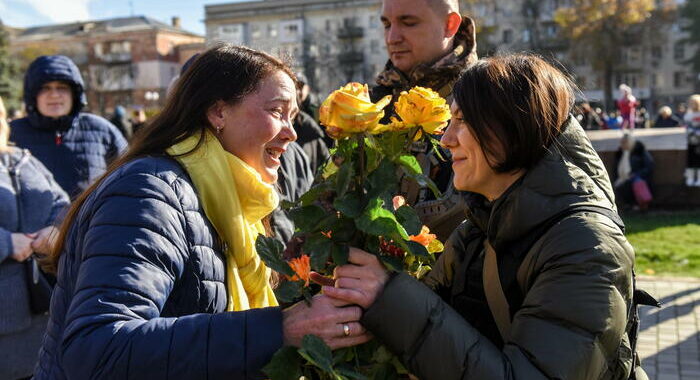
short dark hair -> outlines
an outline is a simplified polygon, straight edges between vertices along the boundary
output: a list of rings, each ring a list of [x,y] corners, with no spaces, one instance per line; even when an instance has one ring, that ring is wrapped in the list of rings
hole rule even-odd
[[[478,61],[462,72],[453,89],[454,99],[462,114],[465,121],[483,150],[492,169],[500,173],[512,172],[521,169],[530,169],[544,156],[548,147],[560,133],[574,105],[576,87],[566,75],[539,57],[525,54],[515,54],[494,57]]]

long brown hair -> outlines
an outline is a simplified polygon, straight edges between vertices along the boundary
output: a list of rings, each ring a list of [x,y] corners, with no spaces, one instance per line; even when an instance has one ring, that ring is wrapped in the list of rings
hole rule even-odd
[[[51,254],[42,262],[46,270],[56,272],[59,258],[64,248],[66,239],[82,205],[107,176],[126,163],[138,158],[151,155],[164,155],[167,148],[194,135],[200,135],[200,145],[207,128],[212,128],[206,116],[208,109],[218,101],[224,101],[230,104],[235,104],[248,95],[256,91],[260,82],[271,74],[282,71],[295,81],[295,77],[291,70],[281,61],[265,53],[243,47],[226,44],[220,44],[201,54],[182,74],[169,95],[164,108],[159,114],[135,135],[127,152],[110,165],[106,172],[73,202],[61,226],[57,242]]]
[[[522,169],[530,169],[543,157],[549,146],[559,134],[574,105],[576,87],[566,75],[539,57],[525,54],[514,54],[494,57],[478,61],[463,72],[454,87],[453,94],[455,101],[494,171],[501,173],[512,172]],[[498,162],[491,162],[491,158],[495,158]]]

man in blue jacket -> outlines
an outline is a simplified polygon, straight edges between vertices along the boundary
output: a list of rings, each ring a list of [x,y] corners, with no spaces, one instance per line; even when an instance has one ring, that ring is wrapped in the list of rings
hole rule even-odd
[[[96,115],[81,112],[87,103],[84,91],[84,83],[78,67],[66,55],[40,56],[30,64],[24,82],[24,100],[28,117],[12,121],[10,140],[20,147],[28,149],[49,169],[60,186],[73,198],[82,192],[97,178],[104,173],[110,160],[125,150],[127,143],[117,128],[106,120]]]

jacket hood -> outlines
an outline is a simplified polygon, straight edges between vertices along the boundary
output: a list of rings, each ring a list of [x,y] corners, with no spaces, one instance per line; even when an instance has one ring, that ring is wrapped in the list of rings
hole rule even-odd
[[[29,67],[25,76],[24,83],[24,100],[31,125],[35,127],[48,129],[67,130],[72,124],[75,118],[88,102],[84,90],[84,82],[79,70],[75,64],[70,58],[60,55],[53,55],[51,56],[42,56],[33,61]],[[64,81],[71,85],[73,93],[73,108],[69,115],[56,119],[47,118],[39,114],[36,101],[37,96],[42,85],[52,81]]]
[[[467,196],[470,217],[481,230],[485,232],[496,250],[504,249],[528,236],[560,213],[574,206],[592,206],[601,207],[616,211],[614,193],[606,169],[581,126],[571,115],[566,123],[563,131],[549,148],[545,156],[503,195],[489,205],[482,196],[470,193]]]

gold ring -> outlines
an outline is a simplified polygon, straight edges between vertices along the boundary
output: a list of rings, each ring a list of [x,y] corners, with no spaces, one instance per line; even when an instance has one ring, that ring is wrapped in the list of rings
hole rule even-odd
[[[343,331],[345,336],[350,336],[350,328],[348,324],[343,324]]]

